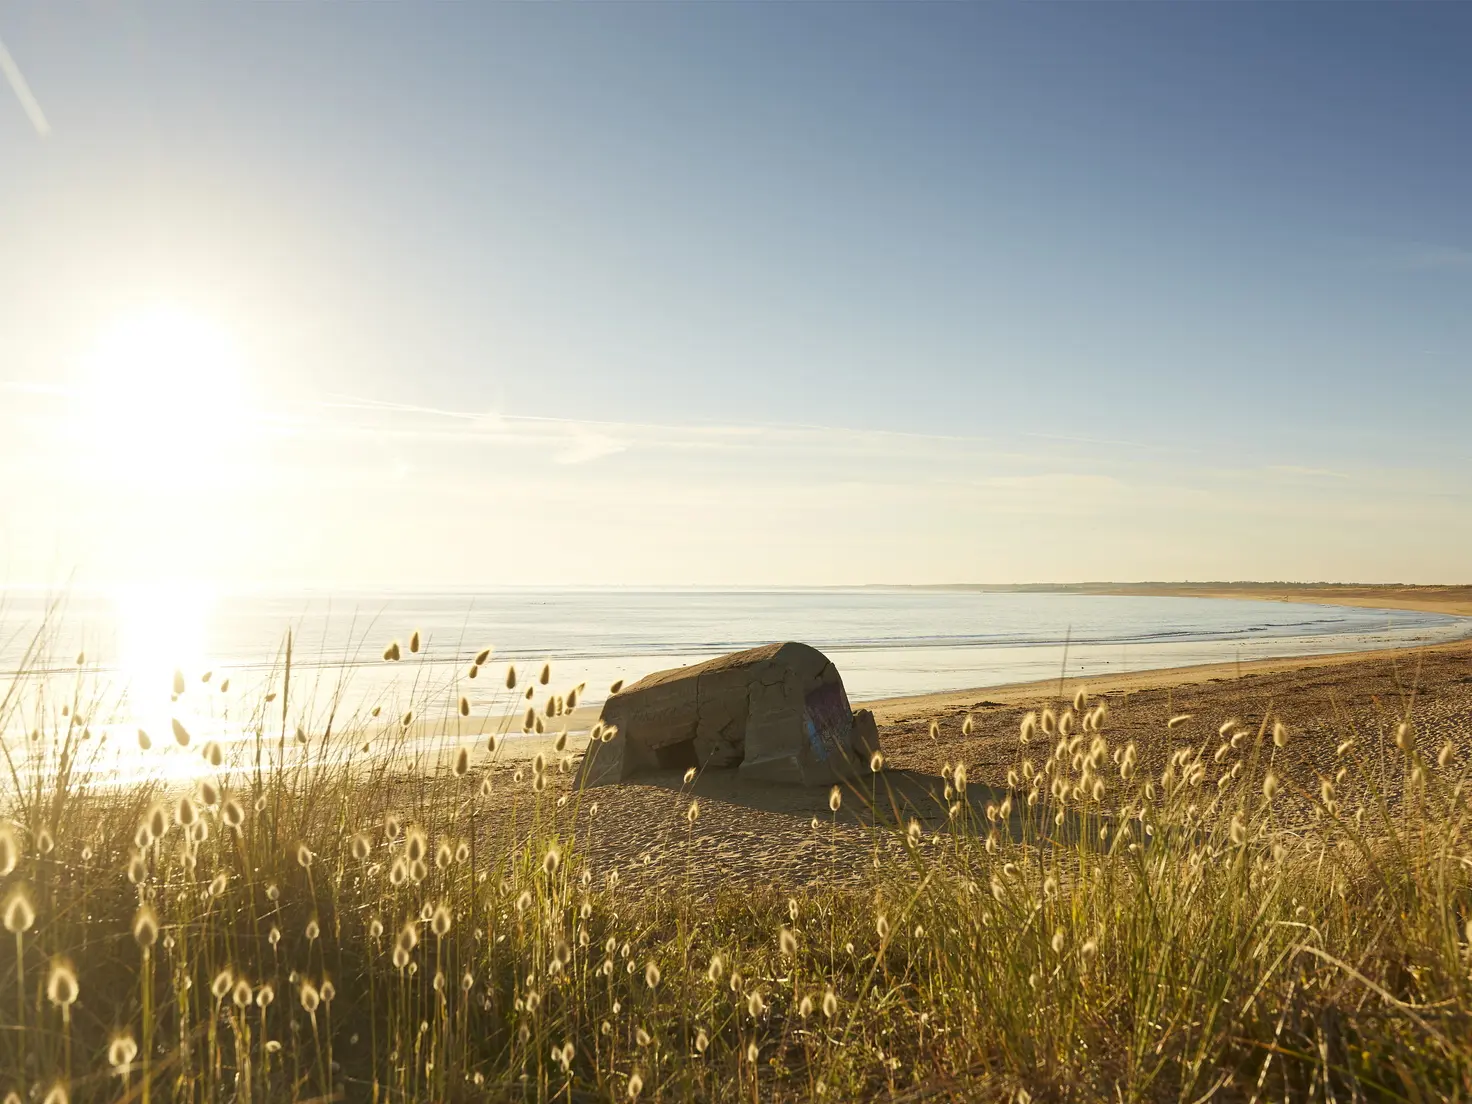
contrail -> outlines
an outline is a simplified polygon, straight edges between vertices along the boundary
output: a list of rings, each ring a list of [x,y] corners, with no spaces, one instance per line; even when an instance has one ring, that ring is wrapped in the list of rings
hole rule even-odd
[[[39,135],[44,138],[50,133],[51,128],[39,103],[32,92],[24,76],[2,40],[0,40],[0,68],[4,73],[26,113]]]

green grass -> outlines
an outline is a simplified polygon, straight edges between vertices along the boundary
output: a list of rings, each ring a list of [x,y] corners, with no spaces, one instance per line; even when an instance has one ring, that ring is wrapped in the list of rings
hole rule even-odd
[[[1019,737],[1011,790],[985,791],[952,770],[942,832],[882,815],[868,884],[787,894],[739,883],[707,895],[674,870],[657,892],[620,886],[589,870],[573,814],[583,798],[526,770],[518,783],[480,756],[458,774],[455,688],[421,690],[408,708],[442,720],[433,755],[412,751],[398,709],[349,708],[344,694],[299,701],[283,666],[240,720],[254,733],[185,792],[154,783],[107,789],[85,771],[97,751],[87,721],[108,709],[86,667],[60,674],[35,650],[3,696],[0,731],[34,733],[9,742],[0,852],[0,1091],[28,1101],[465,1100],[1428,1100],[1472,1097],[1472,986],[1468,946],[1472,888],[1465,763],[1415,745],[1414,715],[1396,743],[1369,759],[1346,747],[1339,778],[1279,776],[1273,719],[1193,741],[1162,729],[1160,770],[1137,767],[1135,747],[1110,743],[1108,719],[1091,702],[1060,703]],[[858,779],[841,800],[889,806],[883,775]],[[674,833],[692,834],[677,810]]]

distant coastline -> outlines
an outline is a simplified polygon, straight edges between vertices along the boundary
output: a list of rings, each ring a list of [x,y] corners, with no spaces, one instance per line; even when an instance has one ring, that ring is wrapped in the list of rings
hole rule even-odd
[[[1225,581],[1197,582],[1146,582],[1021,583],[1017,584],[960,583],[950,584],[872,584],[873,589],[1010,593],[1053,593],[1110,596],[1221,598],[1291,602],[1372,608],[1401,609],[1472,617],[1472,584],[1428,585],[1389,583],[1364,584]]]
[[[967,584],[922,586],[908,589],[1019,593],[1053,593],[1108,596],[1213,598],[1286,602],[1414,611],[1472,618],[1472,585],[1440,585],[1226,582],[1177,583],[1159,582],[1115,583],[1089,582],[1069,584]],[[1423,651],[1472,656],[1472,647],[1461,641],[1312,656],[1297,656],[1142,670],[1085,679],[1071,678],[1064,681],[1070,687],[1085,680],[1094,692],[1127,693],[1312,669],[1335,669],[1342,672],[1367,671],[1384,662],[1409,661]],[[1049,680],[867,701],[883,724],[951,710],[975,708],[979,699],[1014,706],[1034,699],[1056,681]]]

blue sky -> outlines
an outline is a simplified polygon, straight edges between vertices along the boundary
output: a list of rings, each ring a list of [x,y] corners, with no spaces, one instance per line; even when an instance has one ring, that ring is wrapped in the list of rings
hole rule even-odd
[[[0,538],[11,577],[46,575],[74,563],[101,577],[144,570],[115,552],[164,532],[210,575],[267,580],[562,582],[825,582],[1117,578],[1456,579],[1472,532],[1472,255],[1471,10],[1451,5],[897,5],[307,6],[104,4],[0,8],[0,35],[47,119],[44,138],[13,94],[0,100],[0,431],[0,476],[27,489],[0,506]],[[60,507],[96,490],[62,458],[97,333],[159,303],[219,328],[239,355],[229,460],[213,459],[237,506],[214,517],[168,505],[156,465],[130,479],[118,463],[95,507]],[[393,536],[368,553],[346,534],[369,511],[396,533],[462,533],[475,553]],[[301,533],[310,552],[284,552],[267,530]]]

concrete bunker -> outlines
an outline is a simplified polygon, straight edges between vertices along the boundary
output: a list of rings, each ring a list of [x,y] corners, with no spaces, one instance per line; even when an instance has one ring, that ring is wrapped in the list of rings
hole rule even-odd
[[[626,780],[644,771],[689,768],[737,768],[744,778],[822,786],[858,771],[878,748],[878,729],[869,710],[852,711],[838,669],[820,651],[802,643],[784,642],[733,653],[697,665],[652,673],[607,700],[599,720],[617,731],[610,741],[592,741],[578,771],[577,784],[593,786]]]

